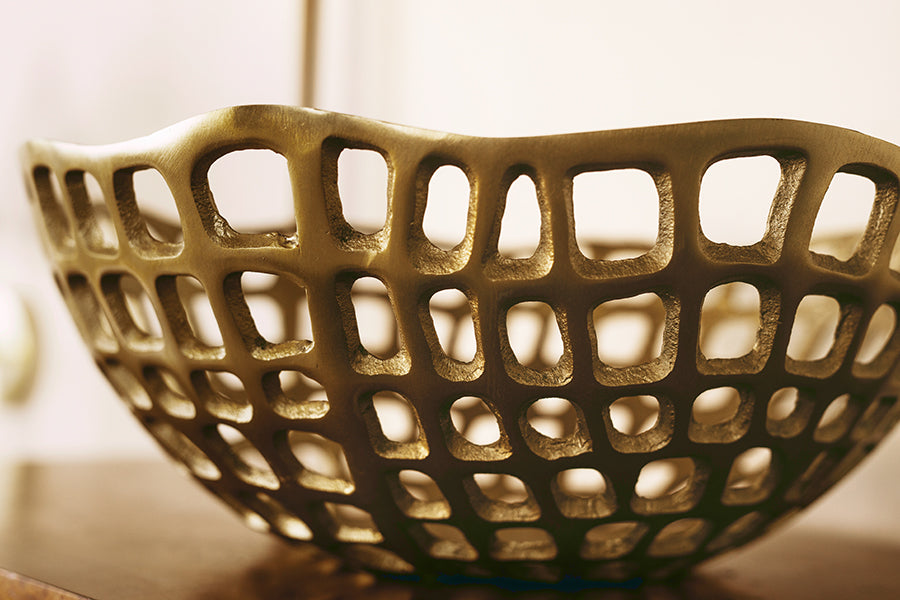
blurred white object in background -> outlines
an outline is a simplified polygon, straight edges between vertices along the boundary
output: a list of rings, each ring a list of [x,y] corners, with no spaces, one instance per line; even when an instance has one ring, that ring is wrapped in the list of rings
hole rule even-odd
[[[13,289],[0,286],[0,403],[5,402],[10,404],[24,402],[29,396],[34,380],[37,358],[37,342],[33,316],[26,301]]]

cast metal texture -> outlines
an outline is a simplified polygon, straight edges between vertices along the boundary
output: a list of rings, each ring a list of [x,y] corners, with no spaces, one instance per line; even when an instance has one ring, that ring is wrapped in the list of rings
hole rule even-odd
[[[900,353],[900,334],[892,324],[874,358],[858,358],[872,316],[885,306],[894,325],[900,300],[900,277],[889,264],[900,226],[896,217],[900,148],[855,132],[816,124],[776,120],[737,120],[529,138],[491,139],[429,132],[311,110],[259,105],[221,110],[128,143],[94,147],[35,141],[23,153],[28,186],[60,288],[98,364],[144,426],[172,456],[255,527],[313,543],[374,570],[555,580],[565,575],[608,580],[667,575],[755,537],[817,498],[867,454],[898,419],[891,375]],[[572,191],[578,173],[634,168],[652,176],[660,203],[657,242],[637,256],[619,260],[588,257],[576,241]],[[702,175],[716,160],[758,155],[775,157],[782,172],[762,240],[746,247],[713,242],[702,234],[698,205]],[[297,222],[276,232],[236,232],[219,210],[207,176],[211,164],[229,152],[266,148],[286,158]],[[810,250],[811,234],[824,193],[838,171],[871,179],[876,191],[867,227],[846,261]],[[374,234],[356,231],[344,217],[337,179],[338,155],[348,147],[380,152],[389,168],[387,220]],[[450,250],[431,243],[423,228],[430,176],[447,163],[463,169],[471,187],[464,238]],[[530,258],[504,257],[497,247],[507,188],[522,173],[534,180],[540,212],[540,241]],[[740,356],[705,357],[701,329],[748,315],[739,303],[705,301],[710,290],[735,282],[758,292],[748,314],[757,329],[751,350]],[[608,364],[598,346],[599,321],[620,311],[641,313],[653,337],[631,364]],[[382,283],[396,323],[396,339],[378,353],[361,343],[367,324],[357,319],[355,281],[369,277]],[[826,350],[813,360],[787,356],[792,336],[819,334],[795,315],[805,296],[830,297],[839,307],[836,325],[826,335]],[[162,174],[181,222],[163,226],[141,208],[132,180],[143,169]],[[563,348],[556,358],[521,358],[507,334],[510,313],[530,310],[544,326],[532,330],[537,349],[555,335]],[[456,326],[474,328],[475,356],[462,361],[447,353],[433,321],[442,309]],[[257,328],[253,299],[268,295],[284,313],[284,336],[268,340]],[[191,313],[198,301],[215,316],[222,343],[204,343]],[[434,308],[434,293],[458,289],[457,306]],[[246,273],[268,273],[271,286],[250,289]],[[493,437],[467,435],[478,418],[493,426]],[[87,198],[85,174],[99,181],[100,203]],[[710,389],[720,394],[710,407],[698,400]]]

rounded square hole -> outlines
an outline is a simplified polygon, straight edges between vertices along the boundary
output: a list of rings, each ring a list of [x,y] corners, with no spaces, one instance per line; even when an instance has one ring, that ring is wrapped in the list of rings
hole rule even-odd
[[[765,447],[753,447],[741,453],[734,459],[728,475],[722,497],[723,505],[748,505],[762,502],[770,496],[776,483],[776,472],[772,449]]]
[[[394,498],[400,509],[409,517],[419,519],[448,519],[451,515],[451,506],[437,484],[431,477],[424,473],[416,470],[405,469],[397,473],[396,477],[388,480]]]
[[[354,481],[342,445],[317,433],[290,430],[281,440],[287,444],[286,449],[290,454],[285,454],[285,458],[293,458],[300,467],[297,479],[301,486],[309,489],[342,494],[351,494],[355,488]]]
[[[116,200],[126,233],[132,246],[144,257],[155,258],[177,255],[183,248],[183,234],[182,221],[172,191],[161,173],[157,170],[148,166],[119,170],[113,176]]]
[[[749,428],[753,413],[754,397],[750,390],[726,386],[706,390],[693,401],[689,433],[689,437],[692,441],[700,443],[729,443],[741,438]]]
[[[666,310],[660,297],[654,293],[646,293],[631,297],[607,301],[597,306],[593,312],[593,321],[596,334],[598,358],[603,363],[615,368],[623,368],[652,362],[660,358],[663,352],[663,337],[666,321]]]
[[[788,387],[777,390],[771,397],[767,409],[767,419],[774,421],[782,421],[789,418],[795,411],[797,407],[799,396],[799,390],[794,387]]]
[[[398,353],[400,342],[399,327],[388,289],[382,281],[374,277],[360,277],[353,282],[350,292],[350,297],[354,311],[360,343],[368,354],[379,359],[387,359]]]
[[[234,231],[243,234],[279,233],[286,237],[296,236],[297,229],[293,199],[292,186],[287,159],[281,154],[269,149],[247,149],[230,152],[215,160],[209,168],[207,175],[209,187],[212,193],[216,210]]]
[[[591,439],[580,408],[565,398],[550,397],[536,400],[528,406],[520,422],[523,436],[530,449],[538,455],[549,460],[578,455],[590,451],[592,447]]]
[[[44,166],[37,166],[31,171],[36,193],[36,199],[42,215],[48,242],[59,251],[69,250],[75,247],[72,226],[65,211],[63,194],[56,176],[50,169]]]
[[[517,362],[521,365],[533,370],[545,370],[556,366],[564,355],[565,349],[556,313],[548,303],[536,301],[519,302],[508,309],[506,316],[506,328],[507,340]]]
[[[748,246],[762,240],[766,230],[769,213],[781,179],[781,165],[774,157],[765,155],[720,160],[712,164],[703,175],[699,198],[701,229],[706,238],[713,242],[722,243],[738,246]]]
[[[750,390],[724,386],[703,391],[693,402],[689,430],[689,437],[692,441],[700,443],[730,443],[742,437],[749,428],[753,412],[753,396]]]
[[[235,320],[250,351],[258,358],[275,358],[279,356],[309,352],[313,347],[313,337],[306,288],[284,275],[263,272],[247,271],[229,275],[225,282],[226,297],[235,312]]]
[[[766,429],[773,436],[787,438],[798,436],[805,429],[814,406],[814,402],[809,398],[807,393],[802,392],[795,387],[785,387],[775,391],[770,398],[767,406],[766,419]]]
[[[706,359],[733,359],[745,356],[753,352],[756,347],[761,323],[759,292],[755,286],[744,282],[733,282],[717,286],[706,293],[701,312],[700,337],[700,351]]]
[[[243,383],[239,377],[228,371],[208,370],[206,371],[197,371],[192,374],[192,381],[206,409],[213,415],[219,418],[238,423],[247,423],[253,418],[253,408]]]
[[[92,174],[82,171],[69,171],[65,178],[68,191],[71,199],[79,233],[88,248],[96,252],[108,254],[115,253],[118,247],[118,238],[112,216],[99,183]]]
[[[426,474],[419,471],[406,469],[398,472],[398,480],[408,494],[417,501],[424,502],[430,502],[445,501],[445,497],[438,486],[432,478]]]
[[[506,194],[505,205],[500,227],[500,234],[498,240],[498,252],[501,257],[513,259],[527,259],[533,256],[540,244],[542,224],[541,210],[537,194],[537,189],[534,181],[528,174],[520,174],[510,184]]]
[[[897,318],[895,309],[891,305],[882,304],[873,314],[867,326],[865,334],[858,351],[855,359],[858,364],[867,365],[874,363],[885,351],[889,343],[896,333],[897,325]]]
[[[223,354],[223,341],[217,318],[214,313],[204,286],[195,277],[187,275],[162,276],[156,280],[156,289],[170,326],[183,350],[189,354],[210,354],[206,351],[216,350],[213,355],[220,358]]]
[[[483,519],[493,522],[523,522],[537,520],[540,516],[541,512],[536,500],[527,485],[520,479],[511,475],[500,473],[476,473],[470,478],[464,479],[463,483],[477,514]]]
[[[867,177],[845,172],[839,172],[834,175],[824,196],[817,215],[810,244],[810,250],[819,254],[829,255],[840,261],[847,261],[855,254],[863,238],[872,210],[876,193],[875,183]]]
[[[493,501],[514,504],[522,503],[530,497],[530,492],[524,482],[520,479],[511,475],[495,473],[477,473],[473,475],[473,480],[481,494]]]
[[[140,333],[149,338],[162,338],[162,333],[160,321],[149,295],[142,285],[133,277],[127,274],[122,274],[118,280],[119,290],[123,297],[124,303],[133,324]]]
[[[501,440],[502,435],[499,418],[480,397],[467,396],[455,400],[451,406],[450,417],[454,429],[468,441],[473,444],[481,446],[487,446],[495,444]]]
[[[635,494],[632,500],[632,509],[641,514],[660,514],[685,512],[694,507],[699,500],[705,485],[706,475],[691,458],[673,458],[656,460],[648,463],[641,469],[634,487]]]
[[[449,410],[449,420],[445,417],[442,421],[448,448],[457,459],[469,461],[488,461],[503,460],[509,457],[511,453],[508,437],[496,412],[484,399],[472,396],[464,396],[453,401]]]
[[[391,392],[378,392],[372,396],[372,402],[384,436],[389,440],[400,443],[410,443],[419,439],[420,433],[417,414],[410,402],[397,393]]]
[[[359,409],[364,419],[373,448],[377,454],[386,458],[422,459],[428,455],[428,445],[416,410],[410,401],[398,393],[391,391],[380,391],[375,393],[363,395],[359,401]]]
[[[426,205],[423,220],[423,231],[431,243],[442,250],[450,251],[464,241],[467,230],[471,192],[471,186],[465,172],[459,166],[446,164],[435,169],[428,180]]]
[[[299,370],[283,370],[264,374],[262,381],[264,392],[274,412],[280,416],[289,419],[317,419],[322,417],[328,412],[330,405],[327,395],[323,387],[319,382]]]
[[[814,361],[823,359],[829,355],[834,344],[841,315],[841,307],[837,300],[829,296],[819,295],[806,295],[798,306],[795,316],[787,351],[788,358],[798,361]]]
[[[609,485],[605,476],[595,469],[585,468],[571,468],[559,472],[551,483],[551,491],[560,510],[563,515],[570,518],[583,518],[587,519],[600,518],[610,515],[616,510],[616,500],[613,488]]]
[[[377,544],[382,542],[383,538],[370,513],[358,507],[349,504],[325,502],[324,505],[329,518],[332,532],[336,540],[343,542],[371,544]]]
[[[660,404],[656,397],[649,395],[620,397],[610,404],[609,411],[611,424],[615,430],[625,435],[636,436],[650,431],[658,424],[660,416]]]
[[[212,347],[222,346],[223,342],[217,319],[210,304],[206,291],[196,278],[189,276],[176,276],[176,289],[185,311],[188,323],[196,339],[205,346]]]
[[[573,177],[573,204],[576,242],[581,253],[588,259],[619,260],[637,257],[647,253],[656,243],[659,231],[660,198],[654,179],[648,172],[639,169],[624,169],[585,171]]]
[[[672,403],[665,399],[661,400],[653,395],[620,396],[610,404],[603,416],[609,441],[615,451],[626,453],[643,453],[656,451],[668,444],[671,439],[674,427],[675,415]]]
[[[429,310],[441,349],[446,356],[454,360],[464,363],[468,363],[474,360],[477,352],[477,340],[471,302],[461,290],[453,288],[436,291],[429,300]]]
[[[363,234],[373,234],[385,228],[389,205],[389,185],[390,169],[386,156],[375,150],[356,148],[346,148],[341,150],[337,160],[337,185],[344,219],[350,227]]]
[[[291,340],[312,341],[312,332],[305,289],[281,275],[259,272],[242,272],[241,277],[242,290],[257,329],[266,340],[273,344],[281,344]]]
[[[694,475],[695,467],[693,460],[686,458],[680,459],[668,459],[653,461],[642,468],[634,490],[637,496],[648,499],[656,499],[671,495],[688,487],[692,481]]]
[[[568,400],[561,398],[543,398],[536,401],[529,406],[526,413],[526,417],[530,426],[538,433],[549,438],[564,439],[574,435],[579,426],[579,417],[574,405]]]
[[[830,402],[820,418],[813,435],[815,441],[822,443],[832,443],[838,441],[848,432],[860,410],[858,402],[855,402],[849,394],[842,394]]]
[[[737,416],[742,400],[739,391],[733,387],[720,387],[707,390],[700,394],[694,401],[692,407],[692,419],[699,424],[712,425],[728,422]]]
[[[152,300],[142,284],[129,273],[103,275],[101,282],[101,287],[114,320],[126,341],[136,350],[145,351],[154,351],[162,349],[163,345],[161,324]]]

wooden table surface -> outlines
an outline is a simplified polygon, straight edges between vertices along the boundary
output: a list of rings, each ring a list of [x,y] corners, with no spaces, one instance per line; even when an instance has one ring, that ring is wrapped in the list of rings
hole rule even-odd
[[[691,598],[699,600],[900,598],[900,497],[894,465],[885,463],[877,472],[866,472],[780,530],[751,545],[711,561],[677,584],[645,586],[636,590],[587,590],[566,594],[548,590],[515,592],[483,586],[425,586],[421,584],[381,580],[348,569],[308,547],[289,547],[273,537],[250,531],[221,503],[166,462],[10,465],[0,469],[0,598],[17,600],[124,599],[220,600],[365,598],[411,600],[421,598],[489,600],[504,597],[547,600],[560,596],[604,600]],[[850,517],[845,509],[856,504]]]

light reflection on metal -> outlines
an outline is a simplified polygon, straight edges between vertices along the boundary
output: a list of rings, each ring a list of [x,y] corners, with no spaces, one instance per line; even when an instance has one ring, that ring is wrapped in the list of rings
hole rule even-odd
[[[133,142],[93,148],[39,141],[28,144],[23,156],[33,201],[60,287],[99,366],[160,445],[255,527],[318,545],[374,570],[555,580],[564,575],[607,580],[665,576],[750,540],[815,499],[864,457],[897,420],[896,383],[890,380],[900,354],[900,281],[891,254],[897,234],[899,148],[848,130],[794,121],[739,120],[532,138],[488,139],[423,131],[312,110],[258,106],[219,110]],[[590,253],[576,241],[571,180],[581,172],[639,168],[653,178],[659,207],[657,240],[626,259],[606,259],[602,239]],[[711,242],[701,233],[698,197],[703,172],[718,159],[769,154],[782,169],[763,239],[747,247]],[[267,148],[285,157],[294,193],[293,224],[247,233],[218,207],[206,173],[216,158],[245,148]],[[861,241],[847,260],[808,250],[819,204],[836,171],[871,179],[877,194]],[[343,150],[363,148],[380,153],[389,171],[386,222],[372,234],[353,229],[340,195],[338,159]],[[423,231],[430,176],[445,163],[462,167],[470,183],[465,236],[454,248],[441,249]],[[497,251],[507,188],[522,173],[534,180],[540,212],[539,243],[529,258],[510,258]],[[136,170],[158,170],[169,188],[181,222],[164,227],[155,222],[134,184]],[[797,311],[808,295],[830,297],[837,308],[823,357],[809,359],[822,328]],[[719,327],[751,329],[750,347],[738,355],[726,344],[707,342]],[[631,353],[611,353],[605,337],[621,319],[629,319]],[[460,361],[447,340],[475,337],[475,356]],[[885,335],[868,329],[883,306],[894,319]],[[430,303],[433,294],[457,289],[458,307]],[[83,183],[88,172],[99,182],[101,198],[90,198]],[[369,342],[375,328],[387,335],[383,344]],[[451,335],[460,326],[474,329],[470,337]]]

